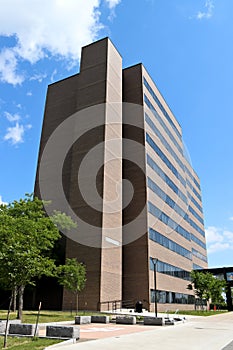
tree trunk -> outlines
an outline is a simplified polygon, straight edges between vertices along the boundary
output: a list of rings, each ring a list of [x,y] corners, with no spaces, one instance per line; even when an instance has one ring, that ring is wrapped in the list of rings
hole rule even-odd
[[[8,310],[6,323],[6,327],[4,337],[4,348],[8,347],[7,346],[7,341],[8,327],[10,315],[11,308],[13,299],[13,294],[14,292],[12,291],[9,304]]]
[[[76,293],[76,316],[78,313],[78,293]]]
[[[17,319],[20,319],[22,321],[23,304],[23,299],[25,286],[21,286],[19,287],[18,298],[18,310]]]
[[[13,312],[16,312],[17,296],[17,287],[15,286],[13,290]]]

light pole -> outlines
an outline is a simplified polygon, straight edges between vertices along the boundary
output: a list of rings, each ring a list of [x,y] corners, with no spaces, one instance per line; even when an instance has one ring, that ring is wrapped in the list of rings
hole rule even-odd
[[[156,258],[152,258],[152,260],[154,267],[154,287],[155,293],[154,297],[155,311],[155,316],[157,319],[157,285],[156,274],[156,270],[158,259]]]

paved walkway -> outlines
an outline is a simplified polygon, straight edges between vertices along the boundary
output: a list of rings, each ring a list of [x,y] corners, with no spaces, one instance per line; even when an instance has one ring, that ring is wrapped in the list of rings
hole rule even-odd
[[[58,350],[104,350],[137,350],[141,349],[150,350],[166,350],[170,349],[175,350],[220,350],[226,347],[226,350],[231,349],[231,343],[233,339],[233,312],[209,317],[203,317],[189,318],[187,322],[178,324],[174,326],[168,326],[158,327],[154,326],[148,327],[138,325],[134,326],[127,325],[127,326],[110,325],[106,327],[106,325],[97,326],[89,325],[81,326],[81,338],[87,337],[87,334],[98,337],[99,339],[86,342],[82,342],[70,345],[60,345]],[[97,335],[101,333],[106,335],[104,338]],[[116,328],[111,333],[110,327]],[[109,327],[109,331],[105,330]],[[102,330],[98,329],[100,326]]]

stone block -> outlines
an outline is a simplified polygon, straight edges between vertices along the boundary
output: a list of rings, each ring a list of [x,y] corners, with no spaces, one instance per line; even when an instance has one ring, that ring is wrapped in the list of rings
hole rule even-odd
[[[33,324],[17,324],[11,323],[9,327],[9,334],[15,334],[29,336],[33,336],[35,332],[35,328],[36,326]],[[38,328],[40,327],[37,327],[37,332],[38,334]]]
[[[160,326],[164,325],[164,319],[161,317],[144,317],[144,325],[153,325]]]
[[[174,320],[172,319],[165,319],[165,325],[174,325]]]
[[[99,315],[95,315],[91,316],[91,323],[102,323],[106,324],[109,323],[109,316]]]
[[[1,322],[0,320],[0,333],[4,333],[5,331],[6,325],[6,321],[2,320]]]
[[[75,316],[75,324],[90,324],[91,322],[91,316]]]
[[[135,325],[136,323],[136,317],[134,316],[126,316],[128,317],[117,316],[116,319],[116,324],[128,324]]]
[[[6,324],[6,320],[0,320],[0,334],[1,334],[5,332]],[[17,324],[21,324],[21,321],[19,320],[10,320],[8,324],[8,330],[11,323]]]
[[[69,339],[71,338],[78,339],[80,338],[80,331],[79,327],[63,326],[57,326],[53,325],[55,326],[46,326],[46,337],[62,338]]]

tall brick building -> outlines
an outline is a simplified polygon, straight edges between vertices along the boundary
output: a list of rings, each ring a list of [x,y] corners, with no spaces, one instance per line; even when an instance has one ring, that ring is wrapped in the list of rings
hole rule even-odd
[[[139,64],[122,70],[122,58],[109,39],[105,38],[83,48],[80,69],[80,73],[50,85],[48,89],[41,140],[35,189],[36,195],[52,200],[58,210],[67,211],[64,199],[69,203],[69,215],[76,216],[77,230],[71,234],[64,235],[63,244],[64,257],[75,257],[87,265],[87,282],[85,290],[80,294],[80,309],[106,309],[109,301],[124,300],[135,301],[142,300],[146,308],[153,309],[155,293],[153,268],[156,260],[157,278],[157,294],[159,309],[191,308],[195,297],[187,288],[190,271],[195,268],[207,268],[207,259],[200,185],[199,179],[185,155],[181,128],[144,66]],[[66,290],[62,292],[58,307],[69,309],[72,297]],[[48,144],[61,125],[60,142],[50,154]],[[57,159],[67,147],[60,178]],[[94,155],[89,161],[86,171],[82,171],[82,163],[94,148]],[[93,177],[92,171],[95,175],[95,186],[97,190],[92,192]],[[123,181],[121,189],[115,190],[123,178],[129,181]],[[58,191],[61,186],[64,192],[64,198]],[[80,184],[84,186],[87,196],[83,194]],[[41,171],[41,163],[45,164],[46,171]],[[46,191],[41,189],[46,182]],[[117,204],[113,201],[117,195]]]

